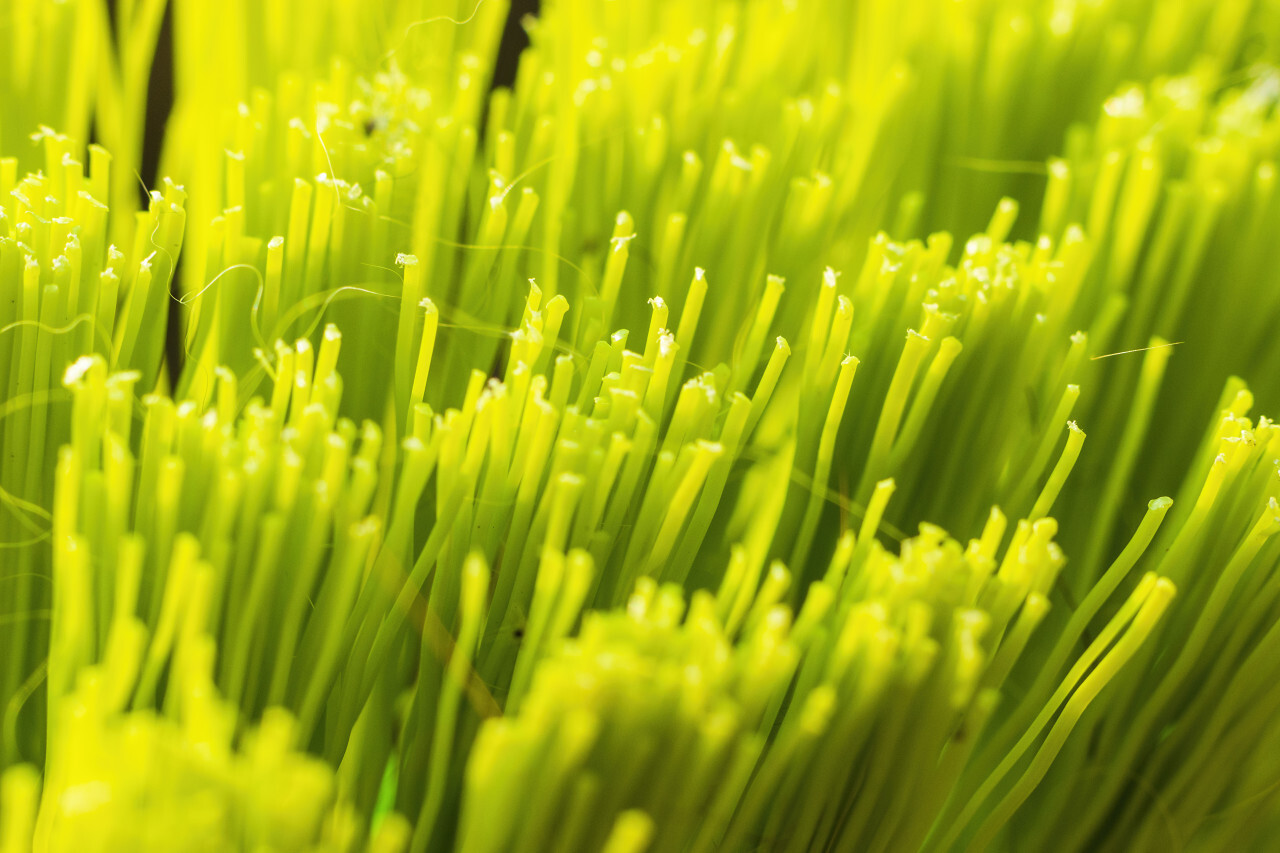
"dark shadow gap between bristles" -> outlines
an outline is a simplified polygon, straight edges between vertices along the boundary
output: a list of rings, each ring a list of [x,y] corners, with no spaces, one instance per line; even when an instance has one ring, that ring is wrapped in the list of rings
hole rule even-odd
[[[523,25],[523,19],[527,16],[536,16],[540,9],[540,0],[512,0],[495,60],[494,73],[489,88],[510,87],[514,84],[521,54],[530,42]]]
[[[540,10],[540,0],[511,0],[496,55],[487,95],[483,100],[476,128],[478,145],[484,146],[489,122],[490,97],[497,88],[512,88],[515,82],[522,53],[531,44],[523,23],[525,16],[536,16]]]
[[[157,187],[160,178],[159,169],[166,127],[174,103],[173,80],[174,72],[173,55],[172,6],[166,3],[148,78],[146,108],[139,173],[131,178],[137,180],[140,210],[146,210],[150,202],[148,188]],[[168,299],[165,333],[165,368],[170,387],[174,386],[183,366],[184,356],[181,340],[181,306],[176,299]],[[107,0],[107,15],[112,43],[118,45],[120,28],[119,0]],[[89,124],[88,144],[102,144],[95,120]],[[183,255],[180,251],[175,261],[173,281],[179,281]]]
[[[531,44],[523,23],[525,16],[536,16],[540,10],[540,0],[511,0],[499,45],[494,60],[493,71],[476,128],[478,146],[483,146],[487,135],[491,97],[498,88],[512,88],[515,82],[522,53]],[[469,194],[463,197],[466,208],[459,218],[457,232],[452,237],[459,245],[467,243],[469,235],[467,229],[471,199]],[[506,360],[500,347],[487,370],[490,379],[501,380],[505,372]],[[452,289],[460,285],[465,278],[465,264],[459,264],[455,271],[455,278],[450,284]]]
[[[160,179],[159,171],[166,128],[174,102],[173,12],[171,4],[166,4],[149,76],[147,101],[140,167],[142,176],[148,186],[156,187]],[[184,352],[182,342],[182,306],[178,299],[168,299],[165,332],[165,362],[169,386],[175,388],[184,364]],[[180,251],[174,265],[173,283],[180,281],[184,254]],[[148,199],[141,200],[145,209]]]

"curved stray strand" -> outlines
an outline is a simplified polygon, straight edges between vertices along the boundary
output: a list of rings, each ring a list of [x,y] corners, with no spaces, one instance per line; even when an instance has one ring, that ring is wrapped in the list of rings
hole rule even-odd
[[[1089,357],[1091,361],[1099,360],[1116,356],[1131,354],[1180,345],[1185,341],[1177,341],[1175,342],[1169,342],[1132,349],[1098,355]]]
[[[432,237],[433,242],[452,248],[471,250],[502,250],[527,251],[550,256],[571,269],[586,283],[592,296],[599,296],[599,288],[595,279],[583,268],[572,261],[566,256],[558,252],[536,246],[500,243],[493,245],[471,244],[453,241],[443,237]]]
[[[502,243],[492,245],[465,243],[438,236],[429,237],[432,242],[451,248],[465,250],[484,250],[499,251],[504,250],[532,252],[551,256],[578,274],[588,285],[593,295],[598,295],[599,289],[595,280],[587,270],[570,260],[566,255],[538,246]],[[410,224],[400,219],[379,213],[376,218],[409,229]],[[365,262],[361,263],[367,267],[399,273],[386,266]],[[343,207],[358,213],[364,213],[361,209],[344,203]]]
[[[478,334],[488,334],[492,337],[509,338],[517,332],[519,328],[484,322],[463,309],[443,302],[438,299],[432,299],[442,314],[438,327],[472,332]],[[588,360],[587,355],[574,347],[562,338],[558,338],[551,346],[552,351],[569,355],[581,360]],[[403,276],[399,270],[391,267],[362,261],[363,266],[392,273],[403,285]],[[535,251],[542,251],[535,247],[518,247],[506,246],[488,247],[455,245],[462,248],[525,248]],[[388,298],[397,298],[397,294],[382,294]],[[460,319],[451,320],[444,320],[445,315]]]
[[[344,285],[325,291],[319,291],[295,302],[281,317],[277,325],[283,331],[309,311],[315,310],[316,316],[298,337],[309,337],[319,326],[321,318],[331,305],[348,292],[386,299],[400,299],[400,295],[382,293],[368,288],[355,285]],[[282,339],[282,334],[274,334],[275,338]]]
[[[1202,818],[1201,823],[1207,822],[1211,819],[1221,819],[1225,816],[1237,811],[1257,806],[1270,795],[1280,789],[1280,778],[1277,779],[1255,792],[1206,815]]]
[[[20,754],[17,727],[17,719],[23,707],[35,692],[47,674],[47,659],[43,659],[9,700],[4,713],[4,736],[6,751],[10,754]]]
[[[0,578],[0,582],[7,580],[14,580],[28,578],[32,579],[43,580],[52,585],[52,577],[47,573],[30,571],[28,572],[22,572],[6,575],[2,578]]]
[[[1038,161],[1010,160],[958,155],[947,158],[949,164],[958,168],[982,172],[1009,174],[1023,174],[1043,176],[1048,174],[1048,167],[1046,163]]]
[[[16,496],[0,487],[0,504],[6,508],[18,523],[34,534],[31,539],[14,542],[0,542],[0,548],[11,548],[18,549],[36,544],[48,538],[51,534],[51,528],[42,528],[29,518],[25,513],[45,520],[52,524],[52,519],[43,508]]]
[[[15,520],[29,531],[37,536],[49,534],[47,530],[34,523],[28,515],[37,517],[52,524],[52,516],[49,511],[34,503],[19,497],[0,486],[0,504],[10,511]],[[0,421],[24,409],[40,403],[47,403],[57,394],[71,395],[64,389],[44,389],[38,392],[33,391],[0,404]]]
[[[403,288],[403,275],[400,270],[394,267],[368,262],[361,261],[359,265],[372,269],[380,270],[391,273],[400,283]]]
[[[278,373],[272,365],[263,348],[254,348],[253,355],[254,359],[261,367],[267,378],[274,382],[278,381]]]
[[[170,264],[169,287],[172,295],[172,283],[177,267],[177,257],[164,247],[156,242],[155,238],[158,233],[160,226],[160,216],[157,215],[155,225],[152,229],[148,237],[148,243],[159,252],[163,254]],[[150,190],[147,194],[148,199],[152,198]],[[138,181],[142,182],[140,176]]]
[[[23,539],[18,542],[0,542],[0,549],[16,549],[28,548],[47,541],[52,533],[51,529],[40,533],[28,539]],[[16,575],[9,575],[9,578],[45,578],[45,575],[38,574],[33,571],[26,571]]]
[[[277,326],[282,332],[307,312],[316,308],[316,316],[308,326],[298,334],[299,338],[308,337],[318,328],[324,314],[333,303],[346,291],[387,299],[397,299],[399,295],[380,293],[370,289],[353,285],[346,285],[326,291],[320,291],[296,302],[279,320]],[[270,374],[265,364],[255,356],[256,365],[239,378],[242,390],[238,404],[242,406],[247,402],[261,377]],[[277,340],[283,340],[283,334],[277,333],[272,336]],[[316,297],[326,297],[317,303]],[[260,348],[265,356],[266,346]]]
[[[866,506],[829,487],[819,487],[808,473],[792,465],[789,472],[789,480],[808,493],[815,494],[821,499],[834,506],[843,514],[862,519],[866,513]],[[909,538],[907,534],[888,521],[882,518],[878,526],[879,531],[897,542],[902,542]],[[765,452],[750,446],[743,448],[739,456],[744,459],[764,460],[769,455]]]
[[[0,334],[22,327],[32,327],[52,335],[59,335],[68,333],[85,321],[92,323],[95,332],[105,346],[109,351],[112,342],[101,324],[97,322],[96,316],[86,312],[78,315],[65,325],[60,327],[55,327],[39,320],[16,320],[0,328]]]
[[[405,27],[398,45],[388,50],[383,56],[383,62],[390,61],[408,40],[409,33],[415,28],[441,22],[447,22],[459,26],[464,26],[474,20],[485,0],[477,0],[476,4],[471,13],[464,19],[457,19],[448,15],[440,15],[429,18],[411,22]]]
[[[238,269],[247,269],[254,273],[257,283],[255,295],[250,311],[250,326],[256,341],[261,347],[266,347],[267,343],[260,327],[259,311],[265,288],[265,280],[260,270],[252,264],[240,263],[226,267],[216,275],[202,288],[194,293],[179,298],[170,291],[170,299],[185,307],[191,305],[194,300],[199,298],[215,285],[224,275]],[[184,346],[184,354],[189,360],[192,354],[188,348]]]
[[[150,199],[152,191],[150,187],[146,184],[145,180],[137,167],[131,167],[130,169],[138,185],[142,190],[145,198]]]
[[[329,169],[328,174],[333,181],[339,180],[332,160],[331,154],[326,143],[323,138],[323,133],[320,128],[320,124],[318,120],[313,123],[313,128],[318,142],[325,157]]]
[[[41,609],[37,610],[24,611],[8,614],[0,614],[0,625],[10,625],[25,621],[31,621],[46,620],[50,618],[52,612],[48,609]]]
[[[263,278],[255,266],[247,263],[238,263],[225,268],[198,291],[179,297],[171,292],[169,297],[179,304],[185,306],[192,305],[192,301],[200,297],[216,284],[222,276],[236,269],[248,269],[258,274],[259,279]]]

